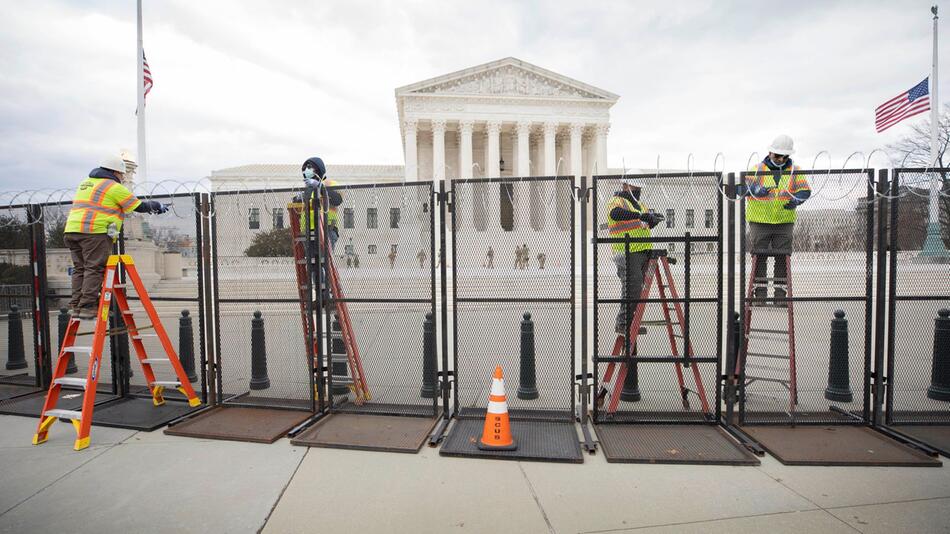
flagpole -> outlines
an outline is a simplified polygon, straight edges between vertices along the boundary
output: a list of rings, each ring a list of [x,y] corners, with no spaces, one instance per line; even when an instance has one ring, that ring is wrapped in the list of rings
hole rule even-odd
[[[925,240],[920,255],[932,258],[948,258],[948,253],[941,237],[939,205],[939,197],[942,184],[941,173],[931,172],[928,209],[928,221]],[[933,16],[933,38],[932,69],[930,86],[931,98],[931,128],[930,167],[935,168],[940,166],[939,155],[939,130],[940,104],[938,89],[939,84],[938,71],[938,8],[935,4],[931,9]]]
[[[142,0],[137,0],[137,74],[136,81],[137,103],[137,146],[138,152],[137,156],[138,160],[136,173],[142,182],[147,182],[147,156],[146,147],[145,112],[144,61],[143,36],[142,9]]]

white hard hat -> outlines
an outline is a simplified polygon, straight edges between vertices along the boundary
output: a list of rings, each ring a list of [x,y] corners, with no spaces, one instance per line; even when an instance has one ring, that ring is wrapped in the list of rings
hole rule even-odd
[[[125,161],[121,157],[117,156],[110,156],[102,160],[99,166],[106,169],[115,171],[125,173],[127,169]]]
[[[768,150],[772,153],[787,156],[794,154],[794,143],[791,137],[785,134],[779,134],[773,141]]]

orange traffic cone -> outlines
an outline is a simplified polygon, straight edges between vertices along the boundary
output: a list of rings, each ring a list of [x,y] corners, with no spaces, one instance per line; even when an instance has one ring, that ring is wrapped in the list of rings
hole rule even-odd
[[[482,450],[516,450],[517,446],[512,436],[509,419],[507,401],[504,386],[502,367],[497,365],[493,377],[483,434],[478,444],[478,448]]]

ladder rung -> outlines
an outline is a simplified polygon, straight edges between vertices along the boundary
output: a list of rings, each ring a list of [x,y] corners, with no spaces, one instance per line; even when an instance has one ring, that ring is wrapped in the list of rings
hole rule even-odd
[[[158,335],[153,333],[149,334],[138,334],[130,336],[132,340],[133,339],[140,339],[148,337],[158,337]]]
[[[154,386],[175,387],[181,386],[181,382],[177,381],[155,381],[150,385]]]
[[[786,380],[765,377],[751,376],[746,375],[746,383],[748,383],[755,380],[771,382],[783,384],[788,384],[790,381]]]
[[[675,322],[669,322],[669,323],[663,320],[652,320],[648,321],[641,321],[641,325],[668,325],[666,324],[674,325],[678,325],[681,323]]]
[[[354,383],[351,377],[340,375],[333,375],[332,381],[334,385],[351,385]]]
[[[747,356],[758,357],[777,359],[790,359],[789,355],[778,355],[761,353],[753,352],[747,352]]]
[[[71,346],[67,347],[63,347],[62,352],[67,353],[90,353],[91,355],[92,350],[92,346]]]
[[[767,329],[755,328],[749,328],[749,333],[760,333],[773,334],[788,335],[788,331],[784,330]]]
[[[61,409],[52,409],[44,412],[45,416],[53,417],[76,420],[81,420],[82,412],[78,411],[69,410]]]
[[[131,309],[127,310],[123,310],[122,313],[124,315],[132,315],[136,313],[145,313],[147,312],[143,309]]]
[[[85,390],[87,383],[85,378],[71,377],[61,377],[53,380],[54,385],[55,384],[73,386],[80,386]]]
[[[147,358],[140,361],[145,364],[164,363],[169,363],[170,361],[169,359],[165,358]]]

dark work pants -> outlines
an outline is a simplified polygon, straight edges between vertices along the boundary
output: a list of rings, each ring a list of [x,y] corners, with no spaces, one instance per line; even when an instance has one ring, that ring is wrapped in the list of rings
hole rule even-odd
[[[621,300],[634,299],[639,299],[643,289],[644,277],[644,271],[651,251],[632,252],[626,255],[622,252],[615,254],[614,259],[621,285]],[[615,328],[616,333],[626,336],[629,331],[630,325],[638,304],[622,302],[616,319]]]
[[[767,277],[767,261],[770,256],[775,259],[774,277],[782,279],[787,278],[787,258],[792,253],[794,223],[768,224],[750,222],[747,241],[751,254],[758,256],[754,277],[759,279]],[[779,285],[784,285],[785,280],[781,280]]]
[[[108,258],[112,252],[113,240],[106,234],[65,233],[64,238],[65,244],[70,250],[73,263],[72,286],[72,294],[69,304],[71,308],[97,308],[100,290],[103,283],[103,275]]]

